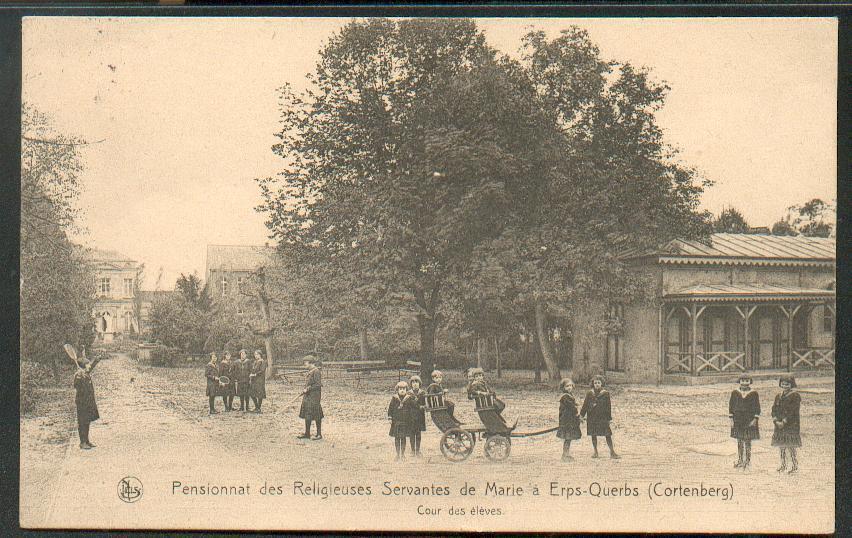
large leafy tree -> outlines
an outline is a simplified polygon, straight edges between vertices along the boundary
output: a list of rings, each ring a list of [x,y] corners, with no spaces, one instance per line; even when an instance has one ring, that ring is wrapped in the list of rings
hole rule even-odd
[[[433,367],[435,336],[442,297],[453,277],[464,271],[477,246],[496,237],[506,225],[514,199],[526,196],[529,183],[551,160],[546,158],[551,134],[521,78],[503,66],[473,22],[465,20],[372,20],[351,22],[322,49],[311,89],[302,96],[283,89],[281,143],[273,148],[286,162],[286,172],[260,181],[271,231],[283,243],[317,249],[320,263],[341,269],[358,260],[360,284],[405,299],[416,314],[423,374],[428,376]]]
[[[56,132],[48,118],[30,106],[24,105],[22,112],[21,241],[21,358],[53,364],[54,375],[58,376],[58,365],[63,356],[62,345],[67,342],[77,346],[90,345],[94,336],[92,310],[94,299],[93,277],[83,250],[74,246],[69,239],[69,233],[77,229],[78,210],[76,203],[80,190],[78,175],[83,170],[81,150],[84,140]]]
[[[719,216],[712,221],[713,231],[719,233],[749,233],[751,228],[740,211],[733,207],[729,207],[722,210]]]

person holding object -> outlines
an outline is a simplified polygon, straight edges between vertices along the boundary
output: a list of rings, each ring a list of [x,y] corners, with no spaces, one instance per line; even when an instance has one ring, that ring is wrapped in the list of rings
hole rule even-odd
[[[582,438],[582,434],[580,428],[580,417],[577,406],[577,403],[573,395],[574,383],[570,378],[564,378],[560,383],[560,388],[563,393],[560,399],[559,410],[559,428],[556,434],[558,438],[563,440],[563,444],[562,461],[569,461],[573,459],[570,455],[570,446],[572,440],[578,440]]]
[[[759,431],[758,418],[761,411],[758,393],[750,387],[753,381],[751,375],[744,373],[739,376],[739,387],[732,391],[729,402],[729,412],[731,423],[731,437],[737,439],[738,453],[738,459],[733,467],[746,469],[750,463],[751,453],[751,441],[759,438]]]
[[[254,412],[259,413],[263,412],[261,408],[263,400],[266,396],[265,384],[266,368],[266,363],[260,350],[255,350],[254,355],[254,361],[251,367],[251,372],[249,375],[249,380],[251,397],[254,403]]]
[[[597,437],[604,436],[612,459],[620,459],[619,455],[614,451],[610,423],[612,421],[610,393],[604,389],[604,376],[597,375],[592,378],[591,389],[587,393],[580,412],[580,416],[587,419],[587,435],[591,437],[594,452],[592,458],[598,458]]]
[[[322,385],[321,376],[322,360],[312,357],[309,360],[310,368],[306,376],[305,388],[301,393],[303,397],[299,413],[299,417],[305,420],[305,432],[297,438],[318,440],[322,439],[322,430],[321,425],[324,414],[321,405],[321,389]],[[310,433],[312,421],[316,423],[316,435],[311,437]]]
[[[96,402],[91,374],[97,362],[101,359],[97,358],[90,362],[84,356],[77,361],[78,366],[73,379],[73,385],[76,391],[75,398],[79,440],[81,449],[87,450],[96,447],[89,440],[90,423],[100,418]]]
[[[783,391],[775,397],[771,412],[775,428],[771,444],[780,449],[781,466],[776,471],[781,472],[787,471],[786,452],[789,451],[791,464],[789,474],[797,472],[798,468],[798,463],[795,450],[801,446],[800,425],[800,416],[801,396],[795,389],[797,384],[793,375],[785,374],[780,377],[779,386]]]
[[[218,413],[215,409],[215,398],[220,392],[218,376],[219,376],[219,371],[215,352],[210,353],[210,360],[205,367],[205,375],[207,384],[206,393],[208,397],[210,415]]]
[[[236,370],[231,360],[231,355],[229,351],[224,351],[223,358],[219,365],[220,387],[222,394],[225,412],[233,410],[233,401],[235,390],[234,379]]]
[[[251,371],[251,365],[247,357],[247,353],[245,349],[241,349],[239,353],[239,358],[234,365],[234,374],[236,378],[235,383],[235,395],[240,398],[240,411],[248,411],[249,407],[248,403],[249,399],[249,378]]]

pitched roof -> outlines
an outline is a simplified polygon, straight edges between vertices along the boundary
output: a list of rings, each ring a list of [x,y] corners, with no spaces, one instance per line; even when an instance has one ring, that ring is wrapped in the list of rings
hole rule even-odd
[[[678,290],[664,296],[665,300],[682,301],[698,300],[707,301],[741,301],[751,299],[765,301],[811,298],[818,299],[835,297],[835,289],[804,288],[764,284],[700,284]]]
[[[674,239],[661,248],[640,256],[632,255],[628,257],[658,257],[660,263],[697,263],[785,265],[832,265],[836,259],[836,238],[824,238],[800,236],[783,236],[751,234],[716,233],[711,234],[707,243],[696,240]]]
[[[110,250],[93,247],[81,247],[83,254],[89,261],[102,262],[108,261],[113,262],[134,262],[136,261],[114,250]]]
[[[253,271],[263,264],[268,262],[275,253],[276,248],[268,246],[240,245],[207,245],[207,251],[206,270],[209,275],[210,270],[227,271]]]

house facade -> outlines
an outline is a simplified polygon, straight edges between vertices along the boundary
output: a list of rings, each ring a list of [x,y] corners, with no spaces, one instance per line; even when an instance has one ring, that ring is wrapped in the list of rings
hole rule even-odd
[[[757,377],[785,372],[833,371],[835,363],[834,337],[835,323],[835,239],[741,234],[713,234],[708,244],[695,241],[675,240],[657,251],[629,257],[632,267],[646,276],[653,287],[655,299],[652,304],[598,305],[620,321],[618,332],[604,336],[575,335],[575,357],[581,356],[580,341],[586,336],[585,350],[602,358],[607,378],[617,382],[666,383],[688,384],[718,382],[748,371]]]
[[[275,253],[275,248],[267,245],[262,246],[246,245],[207,245],[206,268],[205,272],[208,291],[214,301],[238,296],[240,288],[259,267],[269,263]]]
[[[93,310],[95,324],[96,342],[109,343],[121,336],[136,336],[140,332],[138,296],[139,279],[142,268],[141,264],[114,251],[89,248],[86,252],[87,258],[93,269],[95,290],[95,303]]]

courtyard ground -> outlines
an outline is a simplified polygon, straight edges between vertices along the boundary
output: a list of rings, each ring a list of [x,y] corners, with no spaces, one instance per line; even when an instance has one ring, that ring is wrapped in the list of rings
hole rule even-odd
[[[304,424],[297,418],[298,402],[286,406],[302,388],[301,380],[268,382],[263,414],[231,412],[208,416],[202,368],[156,368],[136,363],[124,354],[100,363],[94,377],[101,418],[91,428],[95,450],[79,451],[73,420],[45,423],[33,418],[22,420],[21,523],[28,527],[55,527],[265,529],[295,528],[364,529],[372,528],[585,531],[654,530],[802,531],[831,532],[834,518],[834,378],[802,378],[804,446],[800,453],[800,471],[797,475],[778,474],[778,452],[769,446],[772,430],[768,412],[777,389],[775,382],[757,382],[762,404],[761,440],[755,442],[752,467],[746,471],[732,469],[737,443],[728,437],[727,401],[732,385],[685,387],[612,386],[614,439],[622,460],[606,458],[592,459],[588,437],[574,443],[572,462],[560,462],[561,443],[553,434],[513,440],[511,457],[501,464],[486,460],[479,442],[468,461],[450,464],[439,452],[440,433],[429,420],[423,439],[423,458],[395,462],[386,413],[395,378],[357,383],[338,378],[325,380],[323,391],[323,441],[297,440]],[[559,396],[553,389],[532,383],[532,373],[511,371],[493,384],[508,406],[504,414],[521,433],[556,426]],[[464,395],[460,372],[446,372],[452,397],[457,403],[457,416],[474,426],[480,423]],[[120,480],[131,475],[145,486],[139,503],[122,502],[116,492]],[[250,488],[248,494],[218,495],[184,492],[183,486],[242,486]],[[667,489],[718,488],[718,496],[687,497]],[[64,435],[64,452],[43,448]],[[460,495],[464,484],[477,488],[475,495]],[[506,489],[485,494],[488,481]],[[371,495],[358,494],[357,486],[370,487]],[[581,402],[585,390],[578,387],[576,395]],[[452,515],[463,507],[466,516]]]

